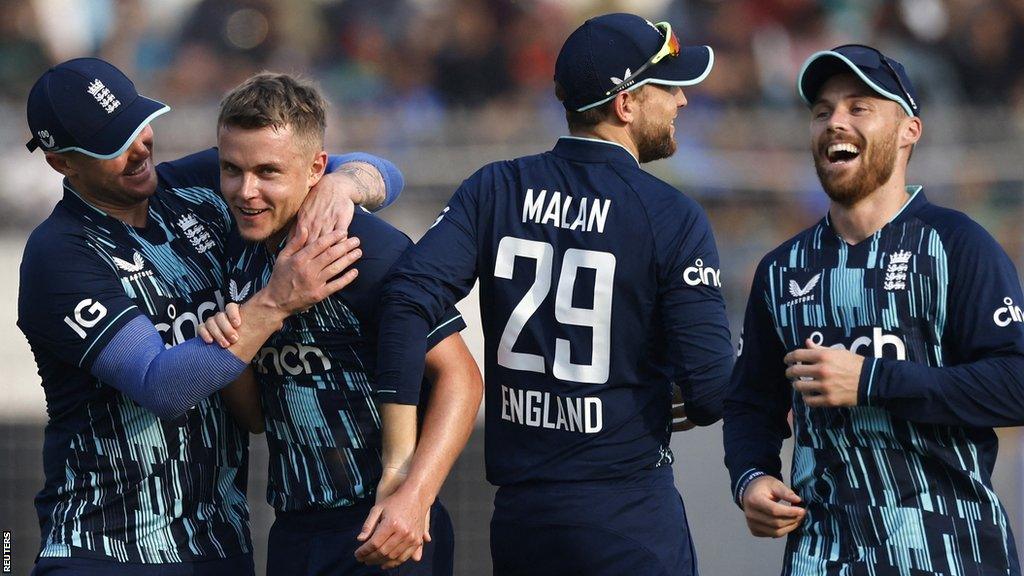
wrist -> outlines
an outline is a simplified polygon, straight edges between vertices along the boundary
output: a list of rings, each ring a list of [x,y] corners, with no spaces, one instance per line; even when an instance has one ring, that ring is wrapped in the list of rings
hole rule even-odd
[[[735,503],[742,509],[744,509],[744,500],[747,490],[753,482],[760,478],[768,476],[768,474],[761,470],[755,469],[751,469],[741,477],[741,479],[736,488]]]
[[[419,502],[422,506],[427,507],[436,499],[436,494],[431,494],[431,491],[427,489],[423,482],[420,482],[413,478],[406,478],[398,490],[405,492],[410,497]]]
[[[283,328],[284,322],[290,314],[281,304],[277,302],[268,294],[266,290],[260,290],[248,301],[241,306],[246,309],[244,313],[246,318],[259,318],[270,325],[274,332]]]

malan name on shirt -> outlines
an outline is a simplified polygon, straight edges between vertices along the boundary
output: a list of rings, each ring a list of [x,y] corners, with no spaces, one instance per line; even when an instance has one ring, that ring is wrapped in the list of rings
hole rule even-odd
[[[596,199],[584,197],[577,202],[575,198],[555,190],[549,194],[547,188],[537,192],[532,188],[527,188],[522,213],[522,223],[532,222],[564,229],[603,233],[611,203],[610,199]]]

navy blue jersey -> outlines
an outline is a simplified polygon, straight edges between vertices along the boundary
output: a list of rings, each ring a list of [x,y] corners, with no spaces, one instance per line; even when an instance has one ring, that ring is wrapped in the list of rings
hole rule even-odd
[[[349,232],[360,239],[364,254],[355,266],[360,272],[354,283],[310,309],[287,319],[282,329],[271,336],[251,362],[259,384],[269,451],[268,501],[279,512],[348,506],[373,494],[381,475],[381,421],[374,399],[377,341],[383,283],[389,268],[412,243],[405,235],[372,214],[356,211]],[[227,294],[232,301],[241,302],[266,285],[272,272],[274,257],[264,244],[236,240],[229,246]],[[431,345],[466,327],[453,308],[430,335]]]
[[[792,408],[795,437],[792,484],[808,509],[805,521],[790,536],[786,559],[786,574],[840,574],[842,565],[869,567],[872,574],[1020,574],[1007,516],[990,484],[998,443],[991,427],[1024,423],[1024,320],[1020,282],[1011,261],[989,234],[963,214],[929,204],[919,187],[910,188],[912,198],[898,215],[875,234],[854,246],[838,237],[827,217],[767,255],[758,267],[748,305],[740,351],[724,413],[726,458],[736,491],[753,475],[765,473],[782,478],[778,451],[789,432],[786,416]],[[785,377],[784,354],[805,346],[804,340],[865,355],[856,408],[808,408]]]
[[[204,400],[176,421],[164,421],[90,374],[91,366],[110,339],[130,320],[142,314],[152,320],[168,347],[195,336],[198,324],[223,307],[223,249],[232,224],[227,207],[220,197],[216,150],[157,165],[159,184],[149,204],[146,228],[133,227],[89,205],[66,183],[64,197],[28,240],[21,268],[18,325],[26,336],[36,360],[46,396],[48,416],[44,448],[45,486],[35,500],[42,530],[42,557],[86,556],[144,563],[178,562],[230,557],[249,551],[248,512],[245,498],[247,438],[233,423],[217,395]]]
[[[671,383],[681,384],[690,417],[702,425],[716,421],[733,356],[720,286],[718,253],[706,215],[693,200],[644,171],[627,149],[608,141],[563,137],[550,152],[487,165],[464,182],[425,237],[398,262],[388,285],[382,341],[381,400],[402,403],[415,402],[421,367],[414,365],[427,327],[437,322],[446,308],[465,296],[478,277],[485,342],[486,459],[489,480],[499,486],[529,481],[615,479],[671,462],[669,445]]]

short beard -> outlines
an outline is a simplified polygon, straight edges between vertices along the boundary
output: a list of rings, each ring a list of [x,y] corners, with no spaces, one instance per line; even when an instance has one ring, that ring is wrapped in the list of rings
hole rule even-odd
[[[677,151],[677,144],[671,134],[670,124],[656,125],[645,118],[637,127],[635,135],[635,142],[638,152],[638,159],[641,164],[672,156]]]
[[[814,153],[815,168],[823,189],[832,201],[844,206],[852,206],[869,195],[889,180],[895,168],[897,157],[897,133],[893,130],[891,137],[880,140],[872,146],[862,146],[861,166],[854,174],[845,176],[842,180],[830,179],[824,168],[828,163],[827,154],[818,151]]]

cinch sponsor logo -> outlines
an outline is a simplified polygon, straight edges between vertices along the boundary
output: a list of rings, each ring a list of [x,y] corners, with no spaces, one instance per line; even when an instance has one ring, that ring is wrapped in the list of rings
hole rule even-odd
[[[1014,305],[1013,300],[1009,297],[1005,297],[1003,302],[1006,306],[996,309],[993,315],[993,320],[996,325],[1000,327],[1005,327],[1014,322],[1020,323],[1024,323],[1024,311],[1018,306]]]
[[[597,397],[564,397],[547,392],[517,389],[501,385],[501,418],[506,421],[531,427],[587,433],[599,433],[603,427],[603,401]]]
[[[825,344],[823,333],[816,331],[809,336],[810,340],[818,345],[836,349],[846,349],[853,353],[868,357],[883,358],[888,350],[893,354],[887,357],[899,360],[907,360],[906,344],[899,336],[884,333],[880,327],[872,327],[870,336],[865,335],[856,338],[847,346],[841,343]]]
[[[322,350],[316,347],[299,343],[284,346],[279,349],[274,347],[265,347],[261,349],[253,361],[258,372],[262,374],[274,373],[280,376],[287,374],[292,375],[309,374],[326,372],[331,369],[331,363]]]
[[[167,349],[194,337],[198,334],[198,326],[219,310],[223,310],[225,302],[220,290],[214,292],[215,302],[205,301],[199,304],[194,312],[187,311],[179,313],[174,303],[167,305],[166,314],[170,321],[155,324],[156,329],[162,334],[171,333],[171,342],[164,345]]]
[[[720,276],[720,270],[709,267],[704,267],[704,261],[699,258],[694,261],[694,266],[686,268],[683,272],[683,279],[686,284],[690,286],[704,285],[708,286],[721,287]]]
[[[818,285],[822,273],[818,273],[809,279],[806,284],[802,287],[796,280],[790,279],[788,286],[789,295],[795,299],[785,303],[786,306],[793,305],[804,302],[813,301],[815,295],[810,292]]]
[[[85,339],[87,336],[85,329],[94,327],[97,323],[107,315],[107,309],[102,304],[91,299],[84,299],[77,304],[74,310],[73,317],[69,316],[65,316],[64,321],[80,338]]]

